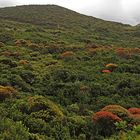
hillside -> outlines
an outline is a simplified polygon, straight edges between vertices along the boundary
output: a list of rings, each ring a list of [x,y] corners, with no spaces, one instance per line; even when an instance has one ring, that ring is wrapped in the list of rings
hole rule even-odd
[[[76,42],[85,43],[87,40],[90,41],[96,42],[101,44],[115,44],[119,45],[137,47],[138,44],[140,44],[139,40],[140,34],[140,29],[136,27],[132,27],[128,25],[124,25],[119,23],[105,21],[95,18],[83,15],[80,14],[62,7],[57,6],[53,5],[44,5],[46,6],[38,5],[31,5],[29,6],[22,6],[6,8],[1,8],[0,11],[0,15],[1,19],[5,19],[15,21],[26,23],[29,23],[38,25],[45,26],[45,28],[59,30],[59,36],[64,35],[69,41],[72,41],[69,43]],[[58,40],[60,41],[60,37]],[[42,36],[45,37],[47,36]]]
[[[140,136],[140,58],[140,29],[138,25],[134,27],[117,23],[106,21],[92,17],[86,16],[56,5],[33,5],[29,6],[23,6],[4,8],[0,8],[0,139],[9,140],[106,140],[117,140],[126,139],[138,140]]]

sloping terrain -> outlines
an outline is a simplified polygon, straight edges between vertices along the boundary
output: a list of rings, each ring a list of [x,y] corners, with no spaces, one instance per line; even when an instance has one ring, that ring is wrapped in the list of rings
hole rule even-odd
[[[48,5],[44,6],[40,5],[41,6],[33,5],[29,6],[22,6],[6,8],[1,8],[0,11],[0,15],[1,19],[7,19],[9,20],[35,24],[39,25],[44,26],[47,28],[58,29],[61,31],[63,35],[70,39],[74,40],[74,44],[76,42],[81,42],[90,41],[99,42],[97,43],[119,44],[125,46],[133,46],[137,47],[136,45],[140,44],[139,40],[140,34],[137,27],[132,27],[128,25],[123,25],[123,24],[105,21],[95,18],[86,16],[64,8],[58,6],[52,5]]]
[[[133,26],[106,21],[83,15],[55,5],[39,6],[35,5],[33,6],[23,6],[0,9],[0,133],[0,139],[29,140],[80,140],[109,139],[114,140],[121,139],[124,135],[124,138],[139,138],[140,111],[139,113],[140,104],[140,30],[139,26],[131,27]]]

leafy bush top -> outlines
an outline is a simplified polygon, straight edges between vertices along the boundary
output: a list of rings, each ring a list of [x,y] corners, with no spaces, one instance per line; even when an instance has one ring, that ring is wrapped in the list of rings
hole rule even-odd
[[[140,114],[140,108],[129,108],[128,111],[132,114]]]
[[[6,86],[0,86],[0,100],[5,100],[3,99],[14,97],[17,93],[16,89],[12,88],[14,87]]]
[[[30,96],[32,97],[28,97],[26,100],[22,100],[18,101],[18,106],[20,110],[24,113],[25,113],[29,114],[34,113],[34,116],[38,116],[37,112],[40,112],[40,116],[41,114],[45,115],[45,114],[50,116],[50,118],[54,118],[54,117],[62,119],[64,116],[63,112],[60,109],[56,104],[42,96]],[[46,117],[48,117],[47,115]]]
[[[75,53],[71,51],[67,51],[63,53],[60,55],[61,60],[62,59],[66,59],[64,58],[68,59],[66,58],[71,58],[75,57]]]
[[[102,70],[102,73],[111,73],[111,71],[109,70]]]
[[[129,111],[121,106],[119,105],[107,105],[109,106],[105,106],[104,109],[103,107],[101,111],[107,111],[112,113],[118,116],[123,118],[124,117],[129,117],[130,115]]]
[[[96,122],[104,120],[108,121],[113,122],[121,121],[121,117],[120,119],[117,115],[114,115],[113,113],[105,111],[100,111],[96,113],[93,115],[93,120]]]

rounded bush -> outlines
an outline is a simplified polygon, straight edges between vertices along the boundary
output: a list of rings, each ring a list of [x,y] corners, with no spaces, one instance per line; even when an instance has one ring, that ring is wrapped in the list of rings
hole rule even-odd
[[[62,59],[71,59],[75,58],[75,53],[71,51],[67,51],[63,53],[60,55],[61,60]]]
[[[107,105],[109,106],[105,106],[104,109],[103,107],[101,111],[107,111],[112,113],[120,117],[121,118],[128,118],[130,116],[130,112],[126,109],[119,105]]]
[[[19,64],[24,65],[30,64],[29,63],[29,61],[25,60],[21,60],[20,59]]]
[[[111,71],[109,70],[103,70],[100,72],[105,73],[111,73]]]
[[[63,113],[57,105],[48,99],[42,96],[31,96],[33,97],[28,97],[28,98],[24,100],[24,99],[18,101],[17,104],[18,108],[24,113],[30,114],[34,117],[36,118],[40,118],[46,121],[49,121],[55,119],[53,118],[63,119],[64,115]]]
[[[113,114],[113,113],[105,111],[100,111],[94,114],[93,115],[93,120],[95,123],[95,125],[99,131],[98,133],[101,135],[105,136],[109,136],[113,134],[114,133],[116,128],[115,125],[116,122],[122,121],[121,118],[120,118],[116,115]]]
[[[27,41],[23,39],[18,39],[20,40],[16,40],[15,45],[18,46],[27,46],[28,42]]]
[[[14,96],[18,93],[17,92],[13,87],[7,86],[0,86],[0,100],[6,100],[4,99],[9,98],[16,97]]]
[[[109,69],[111,71],[115,70],[118,66],[117,64],[110,63],[105,66],[105,67]]]
[[[128,111],[132,114],[140,114],[140,108],[129,108]]]
[[[105,111],[100,111],[96,113],[93,115],[93,120],[97,123],[103,120],[111,122],[114,122],[121,121],[121,117],[120,119],[117,115],[114,115],[113,113]],[[107,123],[107,122],[106,121],[106,123]]]

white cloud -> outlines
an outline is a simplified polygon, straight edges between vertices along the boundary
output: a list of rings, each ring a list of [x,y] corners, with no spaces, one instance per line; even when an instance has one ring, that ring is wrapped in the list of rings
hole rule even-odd
[[[16,4],[16,0],[15,1],[11,0],[0,0],[0,7],[11,6],[12,6]]]
[[[84,14],[89,15],[96,17],[101,18],[108,20],[112,20],[114,21],[132,24],[135,24],[140,23],[140,7],[139,9],[140,4],[140,0],[15,0],[0,0],[0,4],[1,8],[3,6],[17,5],[34,4],[54,4],[66,7],[67,8],[77,11]]]

